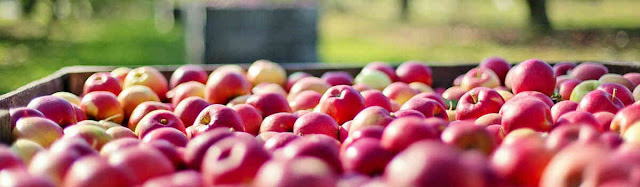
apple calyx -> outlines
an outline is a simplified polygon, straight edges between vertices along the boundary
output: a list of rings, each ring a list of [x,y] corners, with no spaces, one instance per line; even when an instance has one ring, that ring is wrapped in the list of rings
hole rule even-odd
[[[163,119],[165,118],[159,120],[161,121],[158,121],[162,124],[166,125],[168,121],[166,120],[168,119]]]

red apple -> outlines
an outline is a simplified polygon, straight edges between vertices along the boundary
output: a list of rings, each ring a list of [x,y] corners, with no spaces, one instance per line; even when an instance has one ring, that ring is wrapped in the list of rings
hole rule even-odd
[[[203,179],[207,185],[241,184],[250,184],[253,180],[260,167],[271,158],[271,155],[259,144],[254,140],[246,140],[239,138],[227,137],[213,144],[206,153],[201,165]]]
[[[426,92],[435,92],[435,90],[428,85],[424,83],[420,82],[413,82],[408,84],[411,88],[419,92],[419,93]]]
[[[600,129],[603,129],[603,131],[608,131],[610,130],[610,126],[612,121],[615,116],[615,114],[608,112],[598,112],[593,114],[595,118],[596,118],[600,125]]]
[[[152,111],[161,110],[171,111],[171,108],[167,105],[163,103],[155,101],[146,101],[142,103],[141,103],[134,109],[129,118],[128,124],[128,128],[135,130],[138,124],[142,118]]]
[[[138,147],[142,148],[146,148],[158,150],[164,156],[170,161],[176,170],[179,170],[186,167],[185,163],[182,157],[182,153],[177,150],[183,147],[178,148],[170,142],[163,140],[157,140],[155,141],[147,142],[139,144]]]
[[[142,143],[139,139],[128,138],[124,138],[122,139],[114,140],[107,143],[100,149],[100,155],[106,157],[107,157],[114,153],[124,149],[127,148],[138,146]]]
[[[453,86],[445,90],[442,94],[443,99],[452,100],[457,102],[467,91],[466,90],[462,88],[457,86]]]
[[[497,113],[489,113],[477,118],[474,122],[474,124],[479,125],[485,127],[492,125],[499,124],[497,125],[501,124],[501,120],[502,116]]]
[[[270,151],[268,152],[273,152],[285,146],[294,140],[301,138],[301,137],[297,135],[290,132],[279,132],[281,133],[274,134],[272,137],[265,141],[264,146],[265,150]]]
[[[290,160],[281,160],[273,159],[265,163],[260,169],[256,175],[253,185],[257,187],[289,186],[321,187],[337,187],[337,177],[331,169],[331,167],[319,159],[311,157],[304,157]]]
[[[195,97],[204,98],[205,94],[205,86],[204,84],[199,82],[192,81],[190,82],[182,83],[168,92],[167,93],[167,97],[171,99],[171,103],[175,106],[177,105],[183,100],[189,97]]]
[[[270,92],[277,93],[285,97],[289,96],[282,86],[274,83],[268,83],[264,82],[266,83],[261,83],[257,85],[255,85],[252,89],[252,93],[256,95]]]
[[[142,140],[144,142],[151,142],[160,140],[164,140],[170,143],[174,146],[181,147],[185,147],[188,141],[188,139],[185,134],[185,133],[175,128],[159,128],[154,130],[153,130],[146,134]]]
[[[392,82],[396,82],[398,80],[398,76],[397,76],[393,67],[389,65],[384,62],[372,62],[363,67],[363,71],[365,69],[377,70],[380,71],[384,73],[389,77]]]
[[[407,109],[405,110],[400,110],[393,113],[391,113],[391,116],[396,118],[409,117],[426,118],[422,113],[416,110],[411,109]]]
[[[59,138],[63,136],[63,129],[59,125],[52,121],[46,118],[38,117],[25,117],[27,118],[22,118],[16,122],[16,126],[12,131],[13,137],[17,139],[19,138],[28,139],[37,143],[44,147],[48,147],[55,141]]]
[[[287,97],[287,98],[292,99],[302,92],[308,90],[310,90],[323,94],[332,86],[325,81],[319,78],[315,77],[304,77],[297,81],[292,86]]]
[[[74,162],[83,156],[77,153],[73,153],[56,152],[45,150],[37,153],[33,158],[28,168],[29,172],[37,176],[44,177],[48,179],[57,185],[61,185],[63,181],[65,175],[70,167]]]
[[[55,142],[50,146],[49,151],[57,154],[58,153],[70,154],[69,155],[75,154],[83,156],[98,154],[99,153],[90,146],[84,139],[80,138],[62,138],[64,139],[60,139]]]
[[[118,126],[120,127],[113,127],[106,130],[106,133],[111,136],[114,138],[112,139],[129,138],[138,138],[132,130],[126,127]]]
[[[591,165],[598,162],[601,162],[603,158],[607,158],[609,155],[608,151],[602,145],[583,145],[575,144],[562,150],[551,159],[540,180],[540,186],[580,186],[582,182],[581,180],[584,175],[584,171]]]
[[[486,87],[490,88],[497,87],[501,85],[500,79],[491,69],[482,67],[477,67],[479,68],[474,68],[468,71],[461,80],[460,87],[466,90],[470,90],[477,87]]]
[[[322,94],[316,92],[311,90],[307,90],[297,94],[293,100],[289,101],[289,104],[293,111],[304,110],[312,109],[317,106],[320,101],[322,97]]]
[[[418,94],[419,92],[410,87],[407,83],[400,82],[396,82],[389,85],[383,90],[383,94],[390,99],[395,101],[399,104],[401,105],[403,104],[414,96]]]
[[[194,137],[207,131],[217,128],[223,127],[230,128],[236,131],[245,132],[244,123],[241,117],[237,112],[230,108],[223,105],[214,104],[209,106],[202,110],[196,119],[194,123],[190,128],[194,128],[189,137]]]
[[[247,104],[249,104],[253,106],[259,111],[263,118],[265,118],[270,115],[281,112],[285,112],[290,113],[291,109],[288,102],[285,97],[279,94],[275,93],[262,93],[264,94],[254,95],[250,96],[247,100]]]
[[[353,119],[361,110],[365,108],[365,102],[363,97],[354,89],[350,86],[342,85],[338,85],[330,88],[322,97],[319,103],[316,107],[315,111],[325,113],[334,118],[337,123],[340,124]]]
[[[406,83],[417,82],[421,82],[431,86],[433,85],[432,74],[431,68],[427,65],[422,62],[416,61],[409,61],[401,64],[396,70],[397,75],[399,80]]]
[[[136,85],[124,89],[117,97],[118,101],[122,107],[125,115],[127,117],[131,116],[135,108],[142,103],[146,101],[153,101],[160,102],[158,95],[149,88],[145,86]]]
[[[640,121],[640,115],[636,112],[640,110],[640,104],[633,104],[624,108],[619,111],[616,114],[611,123],[610,130],[618,132],[623,135],[629,127],[633,124],[638,121]]]
[[[597,90],[601,90],[606,92],[619,99],[625,106],[628,105],[633,104],[635,101],[632,92],[624,86],[616,83],[604,83],[599,86],[598,86]]]
[[[634,87],[638,85],[640,85],[640,73],[636,73],[632,72],[633,73],[628,73],[623,75],[623,77],[627,79],[633,83]]]
[[[0,180],[3,186],[18,187],[52,187],[56,186],[55,184],[46,178],[29,173],[26,169],[22,168],[10,168],[0,171]]]
[[[416,110],[422,113],[425,117],[429,118],[430,117],[436,117],[444,119],[447,119],[448,117],[446,112],[444,106],[435,100],[431,99],[418,97],[414,97],[401,106],[400,110],[404,110],[411,109]]]
[[[132,186],[139,183],[131,171],[121,167],[110,165],[105,158],[98,156],[88,156],[80,159],[73,164],[66,175],[64,181],[64,186],[84,186],[88,187],[105,186]]]
[[[557,122],[558,118],[564,114],[572,111],[576,111],[579,104],[573,101],[567,100],[565,101],[563,101],[559,102],[552,107],[551,106],[551,111],[552,119],[554,124]]]
[[[571,62],[562,62],[554,64],[553,69],[553,71],[556,77],[559,76],[566,75],[568,72],[576,67],[576,64]]]
[[[591,113],[601,112],[604,111],[614,113],[618,112],[620,109],[624,108],[624,104],[616,97],[604,91],[600,90],[594,90],[585,95],[579,103],[577,111],[583,111]]]
[[[600,134],[599,140],[602,142],[610,148],[614,149],[619,147],[624,141],[620,136],[620,135],[615,132],[610,131]]]
[[[294,125],[298,118],[296,115],[289,113],[281,112],[283,113],[279,113],[273,114],[265,118],[262,122],[259,128],[259,132],[262,133],[270,131],[277,132],[293,132],[294,128]]]
[[[339,126],[338,139],[341,142],[339,143],[343,143],[349,135],[349,130],[351,125],[351,121],[349,121]]]
[[[255,139],[257,140],[257,142],[264,146],[265,142],[272,137],[278,134],[279,132],[268,131],[268,132],[261,133],[256,136],[255,135]]]
[[[536,59],[531,59],[523,62],[512,68],[509,72],[513,71],[512,76],[507,78],[508,80],[510,79],[512,89],[514,94],[526,91],[537,91],[549,96],[553,94],[555,87],[555,77],[552,69],[550,65],[543,61]],[[506,87],[509,87],[508,83]]]
[[[4,169],[13,168],[23,168],[26,166],[25,165],[20,157],[12,152],[12,150],[5,146],[4,145],[0,145],[0,171]]]
[[[600,132],[603,132],[604,130],[600,128],[600,125],[598,121],[591,113],[579,111],[572,111],[564,114],[560,116],[554,126],[554,128],[556,128],[560,126],[571,125],[588,126],[592,127]]]
[[[310,157],[317,158],[323,161],[330,167],[334,174],[338,174],[342,173],[342,166],[340,161],[339,152],[339,142],[332,138],[325,135],[309,135],[309,136],[297,139],[292,141],[282,148],[277,150],[274,154],[275,159],[289,160],[290,161],[296,159]]]
[[[286,72],[284,68],[278,64],[267,60],[257,60],[248,68],[247,73],[247,77],[253,85],[257,85],[264,82],[275,83],[284,86],[286,83],[287,75],[286,77]]]
[[[42,96],[34,99],[30,101],[26,108],[28,108],[36,110],[40,112],[47,118],[53,121],[59,125],[63,127],[73,124],[77,123],[77,120],[74,108],[69,102],[59,97],[55,96]]]
[[[399,152],[403,150],[413,143],[420,140],[429,139],[435,139],[439,138],[437,135],[437,130],[431,126],[427,125],[427,124],[423,119],[407,117],[408,118],[400,118],[393,121],[386,127],[382,135],[381,140],[381,145],[386,149],[391,151],[395,153]]]
[[[336,139],[338,138],[338,133],[339,127],[335,120],[328,115],[323,113],[313,112],[302,116],[297,119],[294,124],[293,129],[294,134],[301,135],[301,136],[311,134],[323,134]]]
[[[199,172],[191,170],[184,170],[186,171],[181,171],[168,175],[161,176],[151,179],[146,182],[142,186],[147,187],[151,187],[180,186],[185,186],[183,187],[190,186],[194,187],[201,186],[205,186],[203,181],[202,176]]]
[[[123,89],[122,83],[115,77],[111,76],[111,74],[107,72],[99,72],[91,75],[85,82],[83,88],[83,94],[85,95],[91,92],[96,91],[105,91],[113,93],[114,95],[118,95]]]
[[[332,86],[341,85],[353,85],[353,76],[350,74],[346,72],[342,71],[330,71],[324,73],[321,78]]]
[[[287,79],[287,83],[285,87],[286,91],[289,92],[294,84],[301,79],[307,77],[312,77],[312,75],[308,74],[309,73],[298,71],[300,72],[295,72],[290,75],[289,76]]]
[[[123,122],[124,116],[125,118],[123,109],[118,101],[117,96],[110,92],[104,91],[94,91],[87,94],[83,97],[80,105],[81,109],[85,112],[90,119],[111,121],[119,124]]]
[[[372,106],[364,109],[351,121],[350,127],[348,132],[351,133],[364,128],[372,126],[377,126],[386,127],[393,119],[388,111],[381,107],[376,106]]]
[[[113,139],[112,135],[107,134],[105,129],[101,127],[93,125],[83,124],[78,124],[71,126],[67,127],[63,130],[64,134],[63,138],[77,138],[75,137],[81,138],[88,142],[94,149],[98,150],[105,144]]]
[[[510,132],[516,129],[525,127],[530,128],[539,131],[547,131],[551,128],[553,123],[549,107],[543,102],[538,99],[532,98],[527,98],[508,102],[504,104],[499,113],[503,117],[501,122],[503,127],[506,132]]]
[[[379,139],[371,138],[363,138],[358,141],[353,143],[347,148],[341,156],[341,159],[344,166],[345,171],[350,172],[356,172],[368,175],[382,174],[387,164],[393,156],[393,154],[382,147]]]
[[[491,69],[498,77],[501,83],[505,83],[504,82],[506,75],[510,69],[511,68],[511,64],[504,59],[503,59],[499,57],[490,57],[483,59],[478,67]]]
[[[206,85],[205,92],[205,100],[211,103],[216,104],[222,104],[226,103],[233,98],[239,96],[249,94],[252,86],[251,84],[244,75],[236,72],[228,71],[218,71],[214,72],[210,75]]]
[[[479,151],[485,155],[489,156],[498,145],[496,141],[489,131],[486,130],[484,126],[475,125],[472,121],[467,123],[465,123],[454,125],[450,125],[442,132],[441,139],[444,143],[451,146],[456,147],[462,150],[475,150]]]
[[[586,62],[578,65],[570,71],[570,76],[581,80],[597,80],[603,75],[608,73],[608,69],[604,65],[595,63]]]
[[[71,103],[73,105],[79,105],[81,100],[81,98],[74,94],[69,92],[58,92],[51,94],[51,95],[63,98],[64,99]]]
[[[562,100],[569,100],[574,89],[577,85],[581,83],[581,80],[577,79],[573,78],[575,79],[570,79],[563,82],[558,85],[558,91],[560,95]]]
[[[211,104],[204,100],[204,99],[197,97],[190,97],[185,99],[178,104],[173,111],[175,115],[179,117],[186,127],[192,126],[200,113],[200,112]]]
[[[621,75],[609,73],[602,76],[597,80],[603,83],[612,83],[619,84],[625,87],[630,90],[634,89],[635,87],[633,83]]]
[[[496,149],[491,158],[490,164],[492,168],[499,177],[503,178],[508,185],[517,186],[538,186],[541,176],[552,157],[553,153],[546,148],[542,142],[530,141],[525,141],[519,142],[527,145],[526,147],[519,143],[502,145]]]
[[[371,87],[365,84],[354,84],[352,87],[356,90],[360,92],[363,92],[369,90],[374,90]]]
[[[189,65],[183,65],[176,69],[172,74],[170,78],[170,87],[172,88],[176,88],[179,84],[186,83],[192,81],[199,82],[205,85],[208,78],[208,75],[206,71],[201,67],[196,65],[192,65],[188,64]]]
[[[116,167],[123,168],[130,171],[132,176],[137,179],[138,183],[143,183],[148,180],[155,177],[173,173],[175,170],[170,160],[166,157],[161,152],[154,148],[150,147],[139,146],[137,147],[132,147],[123,149],[115,152],[108,156],[108,163]]]
[[[492,136],[498,145],[500,145],[505,137],[506,136],[506,132],[505,132],[503,127],[499,124],[493,124],[495,125],[490,125],[485,127],[485,128]]]
[[[126,67],[118,67],[110,72],[110,76],[111,76],[117,79],[122,86],[124,83],[124,81],[127,75],[131,70],[130,68]]]
[[[202,134],[191,139],[187,144],[185,151],[183,155],[184,160],[188,167],[195,170],[200,170],[202,160],[206,153],[209,148],[215,143],[226,137],[233,136],[233,133],[227,128],[218,128]]]
[[[362,91],[361,94],[363,98],[365,101],[365,107],[378,106],[379,106],[389,111],[391,111],[391,106],[390,99],[384,95],[381,91],[375,90],[365,90],[367,91]]]
[[[260,129],[263,119],[259,112],[256,108],[251,105],[247,104],[239,104],[241,105],[236,105],[232,107],[231,108],[235,110],[240,116],[243,122],[244,126],[245,132],[249,133],[253,135],[257,135]]]
[[[22,118],[31,117],[45,117],[42,113],[37,110],[24,107],[19,107],[21,108],[13,108],[9,109],[10,116],[11,120],[11,123],[10,130],[13,130],[15,127],[17,121]]]
[[[554,103],[552,99],[548,96],[536,91],[525,91],[517,94],[509,100],[511,102],[522,99],[528,98],[532,98],[537,99],[544,102],[550,108],[554,106]]]
[[[168,82],[166,78],[161,72],[154,68],[149,66],[144,66],[142,67],[136,68],[130,71],[127,75],[124,81],[123,88],[128,88],[135,85],[140,85],[149,87],[158,96],[163,100],[166,99],[166,93],[168,92],[169,88]]]
[[[480,87],[472,89],[461,97],[457,104],[456,111],[456,120],[476,119],[486,114],[499,112],[501,107],[505,102],[498,92],[492,89],[484,87]]]
[[[546,147],[554,151],[559,151],[569,145],[573,143],[581,143],[583,144],[597,142],[599,139],[600,135],[597,129],[592,126],[586,125],[562,125],[555,128],[549,134],[546,140]]]

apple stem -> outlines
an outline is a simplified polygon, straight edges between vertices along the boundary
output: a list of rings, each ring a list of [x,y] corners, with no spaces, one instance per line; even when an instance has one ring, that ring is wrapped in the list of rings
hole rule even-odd
[[[453,110],[453,103],[450,99],[449,102],[449,110]]]
[[[106,121],[111,121],[111,120],[116,118],[122,116],[121,114],[118,114],[111,116],[105,119],[102,120]]]
[[[612,97],[611,100],[614,100],[616,97],[617,88],[614,88],[612,93]]]
[[[470,94],[472,98],[474,103],[477,103],[478,102],[476,97],[475,94],[472,93]]]

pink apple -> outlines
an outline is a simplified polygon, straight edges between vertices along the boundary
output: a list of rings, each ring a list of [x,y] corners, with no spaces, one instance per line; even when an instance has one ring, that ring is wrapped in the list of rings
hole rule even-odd
[[[610,126],[612,121],[615,116],[615,114],[608,112],[598,112],[593,114],[595,118],[596,118],[600,125],[600,129],[603,129],[605,132],[610,130]]]
[[[377,126],[386,127],[393,119],[388,111],[381,107],[377,106],[374,106],[366,108],[356,115],[354,119],[351,122],[348,133],[351,133],[364,128],[372,126]]]
[[[573,144],[557,153],[549,162],[540,180],[540,186],[579,186],[584,183],[580,180],[585,176],[584,171],[590,166],[602,161],[605,158],[609,157],[609,151],[604,146],[596,144],[580,145],[582,144]]]
[[[391,111],[391,106],[390,99],[384,95],[381,91],[375,90],[365,90],[367,91],[362,91],[361,94],[363,98],[365,101],[365,107],[378,106],[379,106],[389,111]]]
[[[608,73],[608,69],[604,65],[596,63],[585,62],[578,65],[570,71],[570,76],[581,80],[597,80],[603,75]]]
[[[290,132],[281,132],[272,136],[272,137],[265,141],[264,146],[265,150],[270,151],[268,152],[273,152],[285,146],[294,140],[301,138],[301,137],[297,135]]]
[[[495,125],[490,125],[485,127],[485,128],[492,136],[498,145],[500,145],[505,137],[506,136],[506,132],[505,132],[503,127],[499,124],[493,124]]]
[[[263,163],[269,160],[271,156],[263,147],[254,140],[246,140],[239,138],[227,137],[213,144],[206,153],[201,165],[203,179],[207,185],[241,184],[250,184]]]
[[[124,81],[123,88],[128,88],[135,85],[140,85],[149,87],[158,96],[163,100],[166,99],[166,93],[168,92],[169,88],[168,82],[165,76],[161,72],[154,68],[149,66],[144,66],[142,67],[136,68],[130,71],[127,75]]]
[[[324,93],[319,103],[316,107],[315,111],[325,113],[334,118],[337,123],[340,124],[353,119],[358,112],[365,108],[365,102],[363,97],[354,89],[350,86],[342,85],[337,86],[332,87]]]
[[[400,82],[396,82],[389,85],[383,90],[383,94],[390,99],[395,101],[399,104],[401,105],[405,103],[408,100],[419,93],[419,92],[410,87],[407,83]]]
[[[150,147],[139,146],[127,148],[114,152],[108,156],[108,160],[109,164],[116,167],[123,168],[131,172],[132,176],[137,179],[138,183],[143,183],[148,180],[155,177],[173,173],[175,169],[170,160],[162,154],[163,153],[154,148]]]
[[[501,83],[505,83],[504,82],[506,75],[511,67],[511,64],[504,59],[503,59],[499,57],[490,57],[483,59],[478,67],[491,69],[498,77]]]
[[[507,185],[518,186],[538,186],[541,177],[547,165],[553,156],[552,152],[548,150],[542,142],[528,141],[519,143],[526,143],[527,147],[520,144],[503,144],[496,149],[492,156],[490,161],[491,167],[499,177],[503,178]]]
[[[209,131],[221,127],[230,128],[236,131],[245,132],[244,123],[241,117],[237,112],[230,108],[223,105],[214,104],[209,106],[202,110],[196,119],[194,123],[190,128],[194,128],[189,137],[194,137],[206,131]]]
[[[105,120],[114,122],[119,124],[123,122],[124,116],[125,118],[123,109],[118,101],[117,96],[110,92],[104,91],[93,91],[93,92],[86,94],[82,99],[80,106],[82,110],[86,113],[88,118],[98,120]]]
[[[25,117],[27,118],[22,118],[16,122],[16,126],[12,131],[13,137],[17,139],[20,138],[24,139],[28,139],[37,143],[44,147],[48,147],[55,141],[59,138],[63,136],[63,129],[59,125],[52,121],[46,118],[38,117]]]
[[[206,85],[205,92],[205,100],[211,103],[216,104],[224,104],[233,98],[239,96],[249,94],[252,86],[251,84],[244,75],[236,72],[228,71],[217,71],[219,72],[214,72],[210,75]]]
[[[579,111],[583,111],[591,113],[601,112],[604,111],[614,113],[618,112],[620,109],[624,108],[624,104],[619,99],[604,91],[600,90],[594,90],[585,95],[580,102],[577,109]]]
[[[411,109],[408,109],[404,110],[399,110],[391,114],[391,116],[396,118],[409,117],[426,118],[422,113],[416,110]]]
[[[81,138],[88,142],[94,149],[98,150],[105,144],[113,139],[112,135],[107,134],[105,129],[101,127],[93,125],[83,124],[78,124],[67,127],[63,129],[64,134],[63,138]]]
[[[184,160],[188,167],[195,170],[200,170],[202,160],[205,154],[210,147],[217,142],[224,138],[229,137],[234,135],[228,128],[218,128],[202,134],[191,139],[187,144],[185,151],[183,155]]]
[[[623,77],[627,79],[633,83],[634,87],[638,85],[640,85],[640,73],[626,73],[628,74],[624,74]]]
[[[325,72],[322,76],[321,78],[332,86],[341,85],[353,85],[353,76],[350,74],[346,72],[342,71],[331,71],[329,72]]]
[[[437,139],[437,130],[434,128],[426,124],[426,122],[419,118],[400,118],[393,121],[386,127],[382,135],[381,141],[381,145],[386,149],[391,151],[395,153],[399,152],[403,150],[413,143],[425,139]]]
[[[506,132],[510,132],[516,129],[525,127],[533,129],[539,131],[547,131],[551,128],[553,123],[549,107],[543,102],[538,99],[532,98],[526,98],[518,100],[505,103],[501,109],[499,113],[502,117],[502,125]]]
[[[257,135],[260,129],[261,124],[263,119],[259,112],[256,108],[251,105],[247,104],[239,104],[241,105],[236,105],[232,107],[231,108],[235,110],[240,116],[242,119],[244,126],[245,132],[249,133],[253,135]]]
[[[55,184],[46,178],[29,173],[26,169],[22,168],[10,168],[0,171],[0,180],[3,186],[28,187],[52,187],[56,186]]]
[[[469,122],[456,125],[450,125],[442,132],[441,139],[445,144],[464,150],[475,150],[479,151],[485,155],[489,156],[498,145],[496,141],[489,131],[486,130],[484,126],[475,125],[473,122]]]
[[[37,176],[45,177],[57,185],[62,185],[63,180],[65,175],[73,162],[79,159],[83,156],[77,153],[73,153],[56,152],[45,150],[37,153],[34,156],[28,168],[29,172]]]
[[[138,139],[138,136],[130,129],[126,127],[120,126],[116,126],[118,127],[112,127],[106,130],[105,132],[109,135],[113,137],[113,139],[128,138],[133,138]]]
[[[211,105],[211,104],[204,100],[204,99],[197,97],[190,97],[185,99],[178,104],[173,111],[175,115],[179,117],[185,126],[186,127],[192,126],[200,113],[202,110]]]
[[[294,134],[300,135],[315,134],[323,134],[336,139],[338,138],[338,133],[339,127],[335,120],[330,116],[326,114],[317,112],[313,112],[302,116],[298,118],[294,124],[293,129]]]
[[[559,102],[552,107],[551,106],[551,111],[552,119],[554,124],[557,122],[558,118],[564,114],[569,112],[576,111],[578,106],[578,103],[568,100],[564,101]]]
[[[598,121],[591,113],[579,111],[572,111],[564,114],[560,116],[554,126],[554,128],[556,128],[562,126],[570,125],[589,126],[599,131],[599,132],[603,132],[604,130],[600,128],[600,125]]]
[[[536,59],[531,59],[523,62],[512,68],[509,72],[513,71],[512,76],[507,78],[508,80],[510,77],[511,85],[514,94],[526,91],[537,91],[549,96],[553,94],[555,87],[555,77],[552,69],[550,65],[543,61]],[[509,87],[508,83],[506,87]]]
[[[623,77],[624,76],[617,74],[609,73],[602,76],[597,80],[603,83],[614,83],[619,84],[625,87],[630,90],[634,89],[635,87],[633,83],[627,79]]]
[[[154,187],[175,186],[204,186],[204,184],[201,173],[196,171],[190,170],[185,170],[183,171],[178,171],[178,172],[153,178],[144,183],[143,187]]]
[[[171,111],[171,108],[167,105],[163,103],[155,101],[146,101],[142,103],[141,103],[134,109],[129,118],[128,127],[129,128],[133,130],[135,130],[137,125],[142,118],[152,111],[161,110]]]
[[[306,137],[305,137],[294,140],[282,148],[277,150],[274,154],[275,159],[289,160],[290,161],[295,159],[311,157],[320,159],[329,166],[333,174],[341,174],[343,169],[340,161],[339,150],[339,142],[331,137],[324,135],[311,135]]]
[[[363,138],[358,141],[351,144],[341,156],[341,159],[344,166],[345,171],[350,172],[356,172],[368,175],[374,175],[383,173],[386,166],[393,156],[393,154],[382,147],[379,139],[371,138]]]
[[[199,82],[205,85],[208,78],[208,75],[206,71],[201,67],[196,65],[192,65],[188,64],[189,65],[183,65],[176,69],[172,74],[170,78],[170,87],[175,89],[178,85],[192,81]]]
[[[411,109],[416,110],[422,113],[425,117],[429,118],[430,117],[436,117],[444,119],[448,119],[444,106],[435,100],[426,98],[414,97],[405,103],[400,109],[401,110]]]
[[[308,74],[309,73],[298,71],[300,72],[295,72],[290,75],[289,76],[287,79],[287,83],[285,87],[285,89],[288,93],[289,92],[294,84],[301,79],[307,77],[312,77],[312,75]]]
[[[479,68],[474,68],[468,71],[463,78],[460,83],[460,87],[466,90],[470,90],[477,87],[486,87],[490,88],[497,87],[501,85],[500,79],[491,69],[482,67],[477,67]]]
[[[397,76],[393,67],[389,65],[384,62],[371,62],[364,67],[363,70],[367,69],[376,70],[380,71],[384,73],[389,77],[392,82],[394,82],[398,80],[398,76]]]
[[[571,62],[562,62],[554,64],[553,69],[553,71],[556,77],[558,76],[567,75],[568,72],[576,67],[576,64]]]
[[[457,104],[456,111],[456,120],[476,119],[486,114],[499,112],[501,107],[505,102],[498,92],[492,89],[484,87],[478,87],[471,90],[461,97]]]
[[[59,125],[63,127],[73,124],[77,123],[77,120],[74,108],[69,102],[59,97],[55,96],[42,96],[34,99],[30,101],[26,108],[28,108],[36,110],[40,112],[47,118],[53,121]]]
[[[311,90],[308,90],[298,93],[293,100],[289,101],[289,104],[293,111],[312,109],[317,106],[320,101],[322,97],[322,94],[316,92]]]
[[[159,128],[154,130],[153,130],[146,134],[142,139],[143,142],[149,142],[162,140],[166,141],[170,143],[174,146],[181,147],[185,147],[188,141],[187,137],[186,137],[185,133],[175,128]]]
[[[277,132],[293,132],[295,123],[298,118],[296,115],[289,113],[281,112],[283,113],[279,113],[273,114],[265,118],[264,119],[261,124],[259,128],[259,132],[262,133],[270,131]]]
[[[167,93],[167,97],[172,100],[171,101],[171,102],[174,106],[179,104],[179,102],[189,97],[195,97],[204,98],[205,94],[205,86],[203,83],[192,81],[184,83],[183,83],[177,86],[168,92]]]
[[[462,88],[457,86],[454,86],[447,89],[446,89],[444,93],[442,93],[442,96],[444,99],[457,101],[467,92],[466,90]]]
[[[25,167],[24,163],[21,158],[16,155],[16,154],[12,152],[10,148],[3,145],[0,145],[0,170],[11,168],[23,168]]]
[[[264,82],[266,83],[261,83],[257,85],[255,85],[252,89],[252,93],[256,95],[270,92],[277,93],[287,98],[288,94],[281,85],[280,85],[273,83],[268,83]]]
[[[137,106],[146,101],[153,101],[160,102],[160,99],[156,93],[148,87],[139,85],[135,85],[124,89],[117,97],[118,101],[122,107],[126,117],[130,117]]]
[[[544,103],[548,105],[549,108],[553,107],[554,103],[552,99],[548,96],[536,91],[525,91],[517,94],[508,101],[511,102],[522,99],[528,98],[532,98],[537,99],[544,102]]]
[[[431,68],[423,62],[415,61],[408,61],[401,64],[396,70],[397,75],[399,80],[406,83],[417,82],[421,82],[431,86],[433,85],[432,74]]]
[[[124,81],[127,75],[131,70],[130,68],[126,67],[118,67],[110,72],[110,76],[111,76],[117,79],[122,86],[124,83]]]
[[[616,83],[604,83],[602,84],[596,89],[604,91],[619,99],[625,106],[628,105],[633,104],[635,101],[632,92],[624,86]]]
[[[300,93],[307,90],[310,90],[323,94],[332,86],[325,81],[319,78],[315,77],[304,77],[297,81],[292,86],[287,97],[287,98],[291,99],[294,98]]]
[[[74,163],[70,168],[64,179],[64,186],[84,186],[88,187],[99,186],[132,186],[139,183],[139,182],[130,170],[120,167],[111,165],[105,158],[98,156],[88,156],[82,158]]]
[[[13,130],[15,127],[17,121],[22,118],[31,117],[45,117],[42,113],[37,110],[24,107],[19,107],[21,108],[13,108],[9,109],[10,116],[11,120],[11,123],[10,130]]]
[[[581,80],[573,78],[574,79],[571,79],[564,81],[558,85],[558,91],[560,95],[562,100],[570,100],[572,92],[577,85],[581,83]]]
[[[638,121],[640,121],[640,115],[636,112],[640,110],[640,104],[632,104],[622,109],[616,113],[616,114],[611,123],[610,130],[624,134],[629,127],[633,124]]]
[[[559,151],[569,145],[573,143],[582,143],[584,144],[597,142],[600,136],[600,134],[597,129],[592,126],[588,125],[560,125],[555,128],[549,134],[546,140],[546,146],[550,149],[554,151]]]
[[[112,77],[110,73],[106,72],[98,72],[100,73],[95,73],[93,74],[85,81],[83,89],[83,94],[85,95],[91,92],[96,91],[107,91],[117,95],[122,91],[123,87],[118,79],[114,77]]]
[[[501,124],[501,120],[502,116],[497,113],[489,113],[484,115],[483,115],[475,120],[474,123],[474,124],[479,125],[485,127],[492,125],[499,124]]]
[[[337,175],[333,172],[331,167],[320,159],[309,157],[303,157],[290,160],[281,160],[273,159],[267,162],[261,167],[256,176],[253,185],[257,187],[289,186],[321,187],[333,187],[337,186]],[[304,168],[299,166],[305,166]]]
[[[354,83],[353,88],[356,90],[360,92],[363,92],[369,90],[375,90],[369,86],[365,84],[355,84]]]

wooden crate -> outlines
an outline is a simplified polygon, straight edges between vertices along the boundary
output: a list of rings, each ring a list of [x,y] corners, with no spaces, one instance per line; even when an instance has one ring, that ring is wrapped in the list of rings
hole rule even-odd
[[[16,90],[0,96],[0,142],[9,143],[13,141],[10,129],[10,119],[8,109],[27,105],[31,99],[40,96],[48,95],[60,91],[67,91],[79,95],[82,93],[84,81],[92,74],[96,72],[106,72],[117,68],[112,66],[70,66],[62,69],[48,76],[30,83]],[[350,63],[337,63],[333,64],[317,63],[292,63],[290,64],[282,64],[289,74],[300,71],[306,72],[319,77],[325,72],[332,71],[345,71],[355,76],[361,70],[362,66],[347,65]],[[457,76],[462,74],[477,65],[475,64],[450,66],[436,65],[431,66],[433,72],[434,82],[434,87],[449,87]],[[640,62],[600,62],[609,68],[609,72],[621,74],[631,72],[640,72]],[[173,66],[154,66],[159,70],[168,78],[171,74],[179,65]],[[210,64],[201,66],[209,72],[214,70],[221,65]],[[241,64],[244,68],[248,68],[248,64]]]

